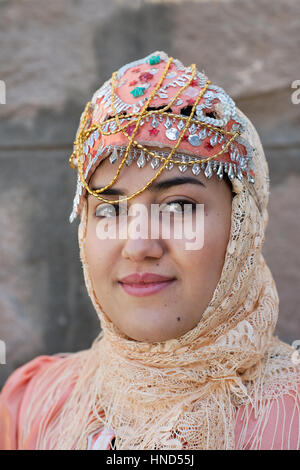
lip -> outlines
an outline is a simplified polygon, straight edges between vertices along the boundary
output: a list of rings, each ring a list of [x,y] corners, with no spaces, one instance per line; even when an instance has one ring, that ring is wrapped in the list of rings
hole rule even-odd
[[[126,293],[133,296],[140,297],[146,296],[154,294],[171,285],[176,279],[170,279],[166,281],[155,282],[141,283],[127,283],[119,282],[119,283]]]
[[[122,284],[128,284],[143,285],[150,283],[157,283],[169,281],[174,280],[174,277],[168,277],[161,275],[153,273],[146,272],[144,273],[134,273],[124,277],[119,280]]]

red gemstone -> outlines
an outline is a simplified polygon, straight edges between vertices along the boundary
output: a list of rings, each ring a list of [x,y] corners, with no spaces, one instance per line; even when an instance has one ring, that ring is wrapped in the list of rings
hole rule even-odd
[[[199,84],[198,80],[192,80],[192,83],[191,81],[190,86],[194,87],[199,85]]]
[[[160,131],[154,128],[150,130],[149,129],[149,133],[150,135],[154,135],[154,136],[158,135],[159,132]]]
[[[137,73],[140,72],[140,68],[134,68],[136,69],[132,69],[132,73],[133,72]]]
[[[129,85],[130,86],[134,86],[139,82],[136,80],[134,80],[130,82]]]
[[[148,81],[153,79],[153,74],[152,74],[148,72],[145,72],[139,75],[139,79],[142,81]]]
[[[134,130],[135,130],[136,124],[132,124],[128,126],[126,130],[127,134],[131,136]]]
[[[211,142],[206,142],[205,144],[205,148],[209,150],[210,150],[214,147],[209,143]]]
[[[182,141],[188,141],[188,135],[185,134],[182,139]]]

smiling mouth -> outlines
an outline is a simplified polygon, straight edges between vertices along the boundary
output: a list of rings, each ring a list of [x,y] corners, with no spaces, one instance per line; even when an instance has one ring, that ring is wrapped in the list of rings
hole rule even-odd
[[[124,291],[130,295],[140,297],[154,294],[173,284],[176,279],[169,279],[171,280],[157,282],[143,283],[123,283],[119,281],[120,286],[122,287]]]

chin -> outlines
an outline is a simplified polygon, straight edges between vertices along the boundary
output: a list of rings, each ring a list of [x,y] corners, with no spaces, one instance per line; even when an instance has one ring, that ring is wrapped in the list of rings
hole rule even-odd
[[[126,335],[130,338],[136,341],[143,342],[153,343],[158,342],[162,342],[180,337],[185,332],[176,334],[177,335],[170,333],[168,336],[167,334],[163,335],[158,333],[159,334],[153,334],[155,333],[149,334],[149,332],[148,332],[137,334],[133,334],[129,332],[125,332]]]
[[[174,316],[169,312],[164,312],[159,309],[152,311],[148,309],[134,309],[134,315],[126,315],[123,310],[124,315],[123,319],[127,322],[118,324],[117,323],[118,328],[128,337],[136,341],[153,343],[154,342],[161,342],[177,338],[184,334],[188,330],[181,325],[181,329],[178,324],[173,325],[174,329],[170,328],[170,324],[174,322]],[[177,322],[175,316],[175,321]]]

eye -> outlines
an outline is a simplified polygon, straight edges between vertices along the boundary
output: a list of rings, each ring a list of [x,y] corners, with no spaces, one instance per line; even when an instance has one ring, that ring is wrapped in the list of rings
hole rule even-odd
[[[96,217],[103,217],[112,218],[116,216],[120,215],[120,208],[119,204],[112,204],[106,203],[98,206],[95,213]],[[122,211],[125,212],[125,210]]]
[[[160,204],[160,212],[168,212],[178,214],[187,213],[191,213],[195,211],[196,207],[196,203],[187,200],[181,199],[183,200],[176,200],[165,203]],[[97,217],[101,217],[112,218],[120,215],[126,213],[125,207],[122,209],[119,204],[112,204],[104,203],[106,204],[101,204],[96,208],[95,215]]]
[[[160,207],[160,211],[165,211],[177,214],[184,213],[182,212],[188,213],[192,213],[196,208],[196,203],[186,200],[181,199],[183,200],[176,200],[161,204]],[[185,207],[183,206],[186,205]]]

